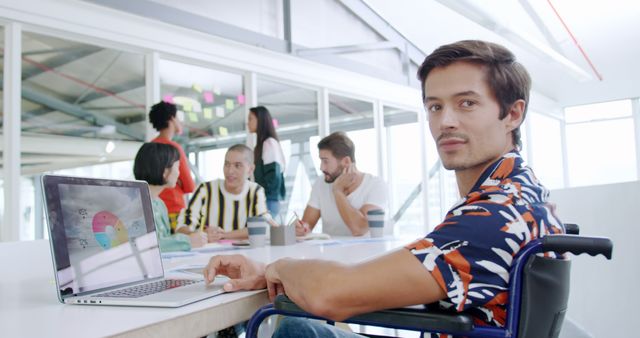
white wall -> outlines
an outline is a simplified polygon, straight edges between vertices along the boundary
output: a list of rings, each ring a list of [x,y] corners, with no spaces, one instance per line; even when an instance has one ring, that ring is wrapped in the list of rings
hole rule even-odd
[[[640,217],[640,181],[633,182],[565,189],[552,191],[551,200],[557,204],[557,212],[562,221],[568,223],[577,223],[580,227],[582,235],[610,237],[614,243],[613,258],[610,262],[600,256],[595,258],[585,255],[573,257],[571,291],[568,316],[596,337],[620,337],[637,336],[637,328],[634,322],[629,320],[640,301],[640,296],[637,290],[640,279],[640,264],[637,260],[639,251],[637,242],[640,231],[638,224]]]

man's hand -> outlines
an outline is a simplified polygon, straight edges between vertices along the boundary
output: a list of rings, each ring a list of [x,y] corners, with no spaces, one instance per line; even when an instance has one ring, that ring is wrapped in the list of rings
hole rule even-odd
[[[341,192],[346,194],[351,191],[355,190],[357,184],[358,174],[354,164],[350,164],[350,165],[344,168],[342,173],[333,183],[332,188],[334,192]]]
[[[219,255],[211,258],[210,261],[203,271],[205,282],[207,285],[214,281],[216,275],[226,275],[231,279],[223,286],[224,290],[228,292],[242,290],[252,290],[263,289],[268,286],[265,277],[265,268],[264,264],[255,262],[242,255]]]
[[[196,248],[204,246],[208,241],[207,236],[208,238],[207,233],[201,231],[197,231],[190,234],[189,235],[190,240],[192,248]]]
[[[209,226],[206,231],[208,236],[208,242],[210,243],[218,241],[222,239],[224,239],[225,231],[221,229],[216,226]]]
[[[275,301],[274,300],[276,296],[282,294],[286,294],[284,287],[280,279],[277,268],[279,264],[285,263],[290,259],[281,259],[273,263],[269,264],[266,268],[265,277],[268,291],[268,295],[271,301]]]
[[[304,236],[310,232],[310,228],[309,224],[301,220],[297,220],[295,224],[296,230],[296,236]]]

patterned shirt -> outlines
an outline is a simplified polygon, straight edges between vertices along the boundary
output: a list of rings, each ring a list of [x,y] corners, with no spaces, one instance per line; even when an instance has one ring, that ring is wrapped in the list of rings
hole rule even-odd
[[[473,317],[476,324],[490,326],[504,326],[506,319],[506,304],[508,300],[509,271],[514,257],[530,241],[548,234],[564,233],[564,226],[553,214],[547,202],[549,192],[538,182],[531,169],[527,167],[517,151],[514,150],[504,155],[485,170],[469,193],[448,212],[443,222],[424,238],[406,246],[421,261],[448,296],[437,304],[442,308],[460,312],[464,311]],[[545,256],[554,256],[551,252]]]
[[[267,213],[266,200],[263,187],[254,182],[246,181],[243,188],[242,192],[236,195],[227,191],[224,186],[224,180],[218,179],[213,181],[201,183],[196,189],[186,208],[182,210],[178,217],[177,224],[177,228],[188,226],[192,232],[199,229],[205,229],[210,226],[216,226],[225,231],[237,230],[246,227],[246,221],[248,217],[262,215]]]

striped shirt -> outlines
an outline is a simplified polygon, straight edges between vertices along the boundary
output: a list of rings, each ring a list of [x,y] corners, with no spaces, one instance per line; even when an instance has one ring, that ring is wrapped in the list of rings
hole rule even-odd
[[[201,183],[196,189],[186,208],[181,211],[177,221],[179,227],[188,226],[192,232],[198,229],[205,229],[210,226],[216,226],[225,231],[237,230],[246,227],[246,222],[247,218],[252,216],[261,215],[267,212],[266,201],[264,190],[261,186],[253,182],[246,181],[241,193],[237,195],[227,192],[224,186],[224,180],[218,179],[209,182]]]

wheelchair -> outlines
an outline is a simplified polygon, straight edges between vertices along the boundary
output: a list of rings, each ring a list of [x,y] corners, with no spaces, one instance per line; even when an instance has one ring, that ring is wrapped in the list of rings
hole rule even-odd
[[[518,253],[510,269],[509,298],[507,309],[507,319],[504,327],[489,327],[474,324],[472,317],[463,312],[457,313],[410,308],[389,309],[358,315],[342,321],[346,323],[422,332],[422,336],[426,333],[440,333],[466,337],[550,337],[555,338],[560,334],[569,299],[570,271],[571,261],[544,257],[536,254],[545,252],[570,253],[577,255],[586,253],[592,256],[603,255],[608,259],[612,258],[613,242],[608,238],[579,236],[579,227],[574,224],[565,224],[566,234],[548,235],[530,242]],[[248,322],[246,338],[257,338],[258,328],[264,319],[273,315],[290,316],[324,320],[333,325],[332,321],[307,313],[283,295],[279,295],[272,304],[266,305],[257,311]]]

